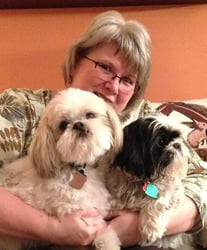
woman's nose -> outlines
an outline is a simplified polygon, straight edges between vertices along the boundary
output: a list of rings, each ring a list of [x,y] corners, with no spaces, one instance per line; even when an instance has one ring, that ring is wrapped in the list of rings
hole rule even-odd
[[[112,93],[117,95],[119,91],[119,87],[120,83],[119,82],[119,78],[117,77],[115,78],[114,78],[106,82],[105,83],[105,88],[106,88],[112,92]]]

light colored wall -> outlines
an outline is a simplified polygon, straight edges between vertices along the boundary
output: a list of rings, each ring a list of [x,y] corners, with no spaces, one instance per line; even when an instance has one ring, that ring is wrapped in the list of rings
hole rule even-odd
[[[110,8],[92,8],[88,9],[80,8],[73,8],[69,9],[52,9],[30,10],[0,10],[0,91],[9,87],[27,87],[35,89],[43,87],[48,87],[54,89],[59,89],[64,87],[61,71],[60,67],[67,49],[70,45],[86,27],[92,17],[101,12]],[[207,75],[206,71],[207,59],[207,4],[197,4],[195,5],[132,7],[113,8],[122,12],[127,18],[140,20],[147,27],[152,39],[152,70],[146,97],[154,101],[183,100],[206,97],[207,89],[206,91]]]

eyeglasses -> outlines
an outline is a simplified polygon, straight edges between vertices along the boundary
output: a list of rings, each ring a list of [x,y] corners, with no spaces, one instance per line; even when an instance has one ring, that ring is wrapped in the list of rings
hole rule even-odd
[[[97,69],[97,74],[99,74],[100,78],[104,80],[105,81],[110,81],[116,79],[114,78],[118,78],[119,80],[119,90],[124,93],[128,93],[134,90],[137,84],[137,82],[128,77],[121,77],[114,73],[110,66],[108,64],[96,61],[86,56],[81,56],[84,58],[94,63],[95,67],[96,71]]]

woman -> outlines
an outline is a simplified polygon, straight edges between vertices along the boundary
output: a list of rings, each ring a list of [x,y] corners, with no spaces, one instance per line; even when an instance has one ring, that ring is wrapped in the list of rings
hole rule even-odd
[[[150,38],[146,30],[140,23],[133,21],[125,21],[119,12],[112,11],[100,14],[95,18],[86,31],[70,49],[64,61],[63,70],[66,87],[75,87],[95,93],[111,104],[120,116],[124,126],[135,119],[152,111],[149,103],[142,100],[146,88],[150,70]],[[0,234],[37,239],[63,245],[86,245],[91,243],[97,231],[107,225],[104,223],[93,226],[87,226],[81,218],[85,216],[97,216],[99,212],[93,209],[84,213],[80,211],[60,219],[48,216],[43,212],[30,207],[2,188],[0,192],[1,199],[0,206]],[[11,107],[2,109],[1,116],[1,151],[0,155],[3,164],[25,154],[31,141],[32,136],[38,124],[39,119],[44,108],[53,95],[50,90],[41,90],[35,91],[19,89],[5,91],[0,97],[1,102]],[[198,175],[192,174],[185,180],[186,194],[181,205],[175,210],[169,223],[166,234],[172,234],[181,232],[192,231],[196,232],[202,228],[207,205],[200,195],[202,189],[207,186],[206,176],[202,173]],[[138,229],[139,219],[139,214],[126,211],[115,211],[109,224],[115,229],[121,240],[123,246],[137,245],[141,239]]]

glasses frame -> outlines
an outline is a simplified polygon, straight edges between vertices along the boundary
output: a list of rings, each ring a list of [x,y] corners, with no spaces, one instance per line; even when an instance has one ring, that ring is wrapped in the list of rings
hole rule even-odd
[[[117,78],[119,79],[119,84],[121,84],[124,78],[127,78],[125,77],[121,77],[115,73],[111,70],[110,72],[112,75],[111,81],[112,80],[113,80]],[[94,63],[95,64],[95,68],[98,68],[96,67],[100,64],[105,64],[103,63],[102,63],[91,58],[87,56],[81,56],[84,58]],[[134,91],[137,89],[139,92],[140,87],[136,81],[135,82],[130,79],[132,83],[132,86],[134,86]],[[130,88],[129,91],[130,93]]]

